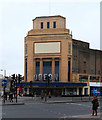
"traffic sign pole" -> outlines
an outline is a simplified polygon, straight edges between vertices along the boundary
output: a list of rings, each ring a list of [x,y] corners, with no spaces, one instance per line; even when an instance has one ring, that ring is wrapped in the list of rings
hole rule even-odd
[[[5,93],[5,89],[7,84],[7,80],[3,80],[1,81],[3,88],[4,93],[3,96],[3,101],[5,104],[5,96],[6,98]]]

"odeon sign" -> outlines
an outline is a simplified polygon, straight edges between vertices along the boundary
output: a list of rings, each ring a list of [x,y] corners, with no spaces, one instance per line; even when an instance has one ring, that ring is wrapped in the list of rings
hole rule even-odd
[[[60,80],[59,79],[59,74],[53,74],[55,75],[50,74],[35,74],[34,76],[34,80],[37,81],[44,80],[45,81],[46,80],[46,76],[48,75],[51,81],[53,79],[56,81]]]

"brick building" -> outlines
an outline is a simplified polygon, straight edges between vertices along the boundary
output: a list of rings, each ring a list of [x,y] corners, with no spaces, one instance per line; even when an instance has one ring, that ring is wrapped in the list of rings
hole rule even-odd
[[[91,91],[90,89],[93,81],[101,83],[102,69],[102,51],[98,50],[93,50],[89,48],[89,43],[88,43],[73,39],[70,30],[66,28],[66,18],[59,15],[57,16],[48,16],[36,17],[33,21],[33,29],[29,31],[28,30],[28,34],[25,38],[25,40],[24,47],[25,45],[24,62],[24,80],[25,82],[23,83],[25,90],[25,94],[34,94],[34,93],[38,94],[45,93],[46,90],[52,94],[63,95],[89,95]],[[49,87],[48,85],[46,89],[46,82],[47,84],[46,77],[48,74],[50,81]]]

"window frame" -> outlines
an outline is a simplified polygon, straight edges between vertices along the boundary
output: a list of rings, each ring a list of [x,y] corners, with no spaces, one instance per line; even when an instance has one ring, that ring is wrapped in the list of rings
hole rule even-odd
[[[47,29],[51,28],[50,27],[50,22],[47,22]]]
[[[43,29],[43,22],[41,22],[41,29]]]
[[[54,21],[53,24],[53,28],[56,28],[56,21]]]

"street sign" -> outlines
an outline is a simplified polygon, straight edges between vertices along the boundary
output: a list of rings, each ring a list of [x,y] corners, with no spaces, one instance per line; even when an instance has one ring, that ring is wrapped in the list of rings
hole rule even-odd
[[[1,81],[2,85],[2,86],[6,86],[7,84],[7,80],[3,80]]]

